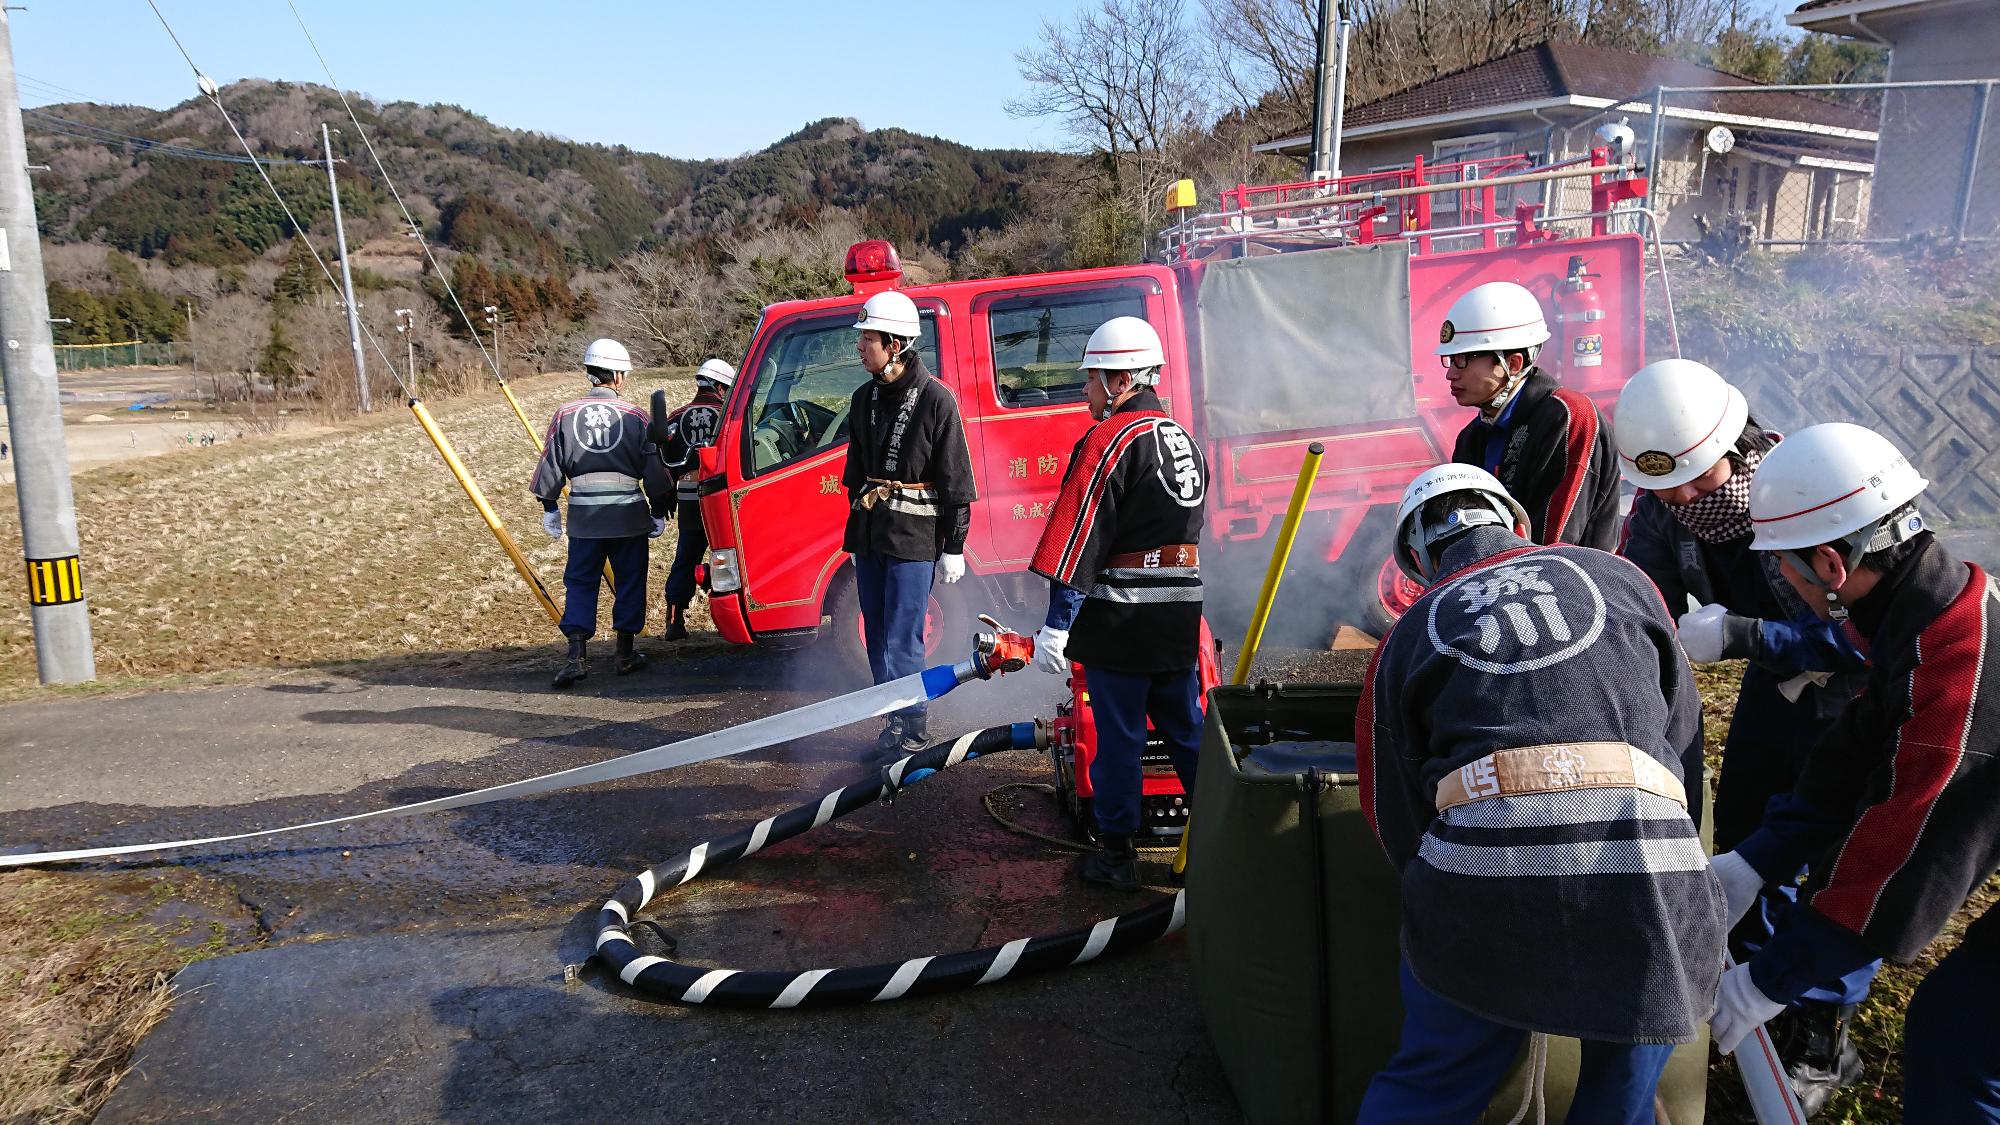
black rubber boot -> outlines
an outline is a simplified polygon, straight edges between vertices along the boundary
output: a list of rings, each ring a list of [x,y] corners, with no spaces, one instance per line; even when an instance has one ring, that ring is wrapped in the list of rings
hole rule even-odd
[[[685,607],[670,605],[666,606],[666,624],[661,638],[668,642],[686,639],[689,634],[685,624]]]
[[[927,729],[927,714],[917,714],[905,718],[897,751],[906,756],[919,752],[929,746],[929,739]]]
[[[1828,1002],[1804,1001],[1788,1014],[1787,1040],[1780,1056],[1787,1060],[1787,1072],[1802,1109],[1809,1118],[1819,1113],[1838,1090],[1861,1079],[1865,1068],[1857,1050],[1849,1041],[1848,1030],[1858,1005],[1839,1005]]]
[[[1102,850],[1086,856],[1081,871],[1081,878],[1087,882],[1102,884],[1124,893],[1140,889],[1136,853],[1130,836],[1104,835],[1102,839]]]
[[[903,739],[904,717],[900,714],[892,714],[875,741],[873,751],[879,754],[886,754],[899,750]]]
[[[647,666],[649,657],[635,649],[635,634],[621,632],[617,634],[617,641],[615,674],[622,676],[639,670]]]
[[[586,640],[573,637],[569,642],[567,661],[551,683],[553,687],[559,689],[566,688],[587,676],[587,670],[585,666]]]

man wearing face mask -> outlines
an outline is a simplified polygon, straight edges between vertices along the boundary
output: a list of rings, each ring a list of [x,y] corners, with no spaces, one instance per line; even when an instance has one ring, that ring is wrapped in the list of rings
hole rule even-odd
[[[1536,366],[1536,358],[1550,334],[1539,302],[1527,289],[1510,281],[1477,285],[1453,303],[1439,333],[1437,351],[1455,402],[1481,412],[1457,436],[1451,460],[1480,466],[1500,480],[1531,516],[1535,543],[1569,543],[1611,551],[1617,541],[1618,487],[1608,429],[1589,397],[1561,386]]]
[[[1714,809],[1714,849],[1726,854],[1758,827],[1768,801],[1794,787],[1810,747],[1850,703],[1865,681],[1866,658],[1840,626],[1820,620],[1782,575],[1777,555],[1753,551],[1750,500],[1754,477],[1776,439],[1753,420],[1743,395],[1704,364],[1668,358],[1634,373],[1619,397],[1615,441],[1622,475],[1639,490],[1619,550],[1651,577],[1679,622],[1679,642],[1692,662],[1749,659],[1725,743]],[[1773,1034],[1803,1108],[1810,1115],[1863,1073],[1860,1055],[1848,1041],[1848,1026],[1878,967],[1871,963],[1807,991]],[[1722,854],[1716,873],[1761,900],[1731,935],[1736,960],[1745,962],[1766,942],[1797,895],[1792,883],[1765,886],[1739,858]],[[1702,607],[1688,611],[1690,597]]]
[[[1149,322],[1130,316],[1110,319],[1093,331],[1080,364],[1094,426],[1079,440],[1065,469],[1061,489],[1029,568],[1050,581],[1049,609],[1036,641],[1036,667],[1064,675],[1070,656],[1083,665],[1096,727],[1098,748],[1090,767],[1094,816],[1102,850],[1085,858],[1083,879],[1128,891],[1139,887],[1134,835],[1140,827],[1143,758],[1149,718],[1188,794],[1194,793],[1197,746],[1202,726],[1199,679],[1202,591],[1197,555],[1209,472],[1198,444],[1166,412],[1155,389],[1165,358],[1159,337]]]
[[[955,583],[965,576],[964,550],[976,488],[959,408],[950,392],[925,370],[918,347],[922,332],[917,305],[905,294],[892,290],[869,296],[857,320],[857,353],[872,378],[854,391],[848,412],[850,437],[842,481],[851,500],[842,547],[852,554],[857,592],[873,682],[880,684],[923,670],[925,622],[933,580]],[[913,753],[928,745],[927,712],[921,704],[892,716],[875,743],[878,753]]]
[[[1712,1022],[1715,1044],[1726,1053],[1814,986],[1886,957],[1907,964],[1918,957],[2000,865],[2000,720],[1989,678],[2000,666],[2000,594],[1983,568],[1959,560],[1928,531],[1917,501],[1929,483],[1890,441],[1863,426],[1830,422],[1793,433],[1767,455],[1750,488],[1754,549],[1775,554],[1795,592],[1826,620],[1850,624],[1865,641],[1871,660],[1864,689],[1814,744],[1794,790],[1770,802],[1761,826],[1715,866],[1740,860],[1766,882],[1788,883],[1807,870],[1797,905],[1753,958],[1723,975]],[[1989,910],[1966,929],[1962,941],[1928,975],[1908,1003],[1904,1026],[1903,1119],[1914,1123],[2000,1122],[2000,915]],[[1724,880],[1731,917],[1747,911],[1756,899]]]

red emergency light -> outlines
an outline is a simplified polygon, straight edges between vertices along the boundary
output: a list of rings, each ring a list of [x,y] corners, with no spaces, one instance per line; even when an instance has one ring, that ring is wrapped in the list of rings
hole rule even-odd
[[[890,241],[877,239],[859,242],[851,245],[846,254],[843,270],[844,276],[854,287],[857,294],[866,295],[873,292],[894,287],[902,273],[899,255]]]

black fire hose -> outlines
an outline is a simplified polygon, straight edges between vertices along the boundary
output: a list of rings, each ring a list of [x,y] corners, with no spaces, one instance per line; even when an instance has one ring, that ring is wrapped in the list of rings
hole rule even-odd
[[[881,771],[876,779],[841,788],[722,839],[701,843],[685,854],[651,868],[621,887],[599,912],[596,958],[622,981],[644,992],[682,1003],[780,1009],[891,1000],[992,983],[1011,976],[1087,962],[1106,954],[1123,952],[1181,929],[1185,917],[1184,891],[1130,913],[1061,934],[1017,939],[995,947],[865,966],[791,971],[746,971],[702,968],[643,953],[633,942],[628,928],[661,888],[679,887],[722,865],[811,830],[887,797],[935,772],[972,758],[1039,745],[1035,723],[1017,723],[984,729],[930,747]]]

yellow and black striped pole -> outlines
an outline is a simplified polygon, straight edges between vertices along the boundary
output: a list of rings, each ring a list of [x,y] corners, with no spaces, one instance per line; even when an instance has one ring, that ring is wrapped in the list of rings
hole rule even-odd
[[[26,559],[30,607],[58,606],[83,601],[83,595],[79,556],[72,555],[51,559]]]

